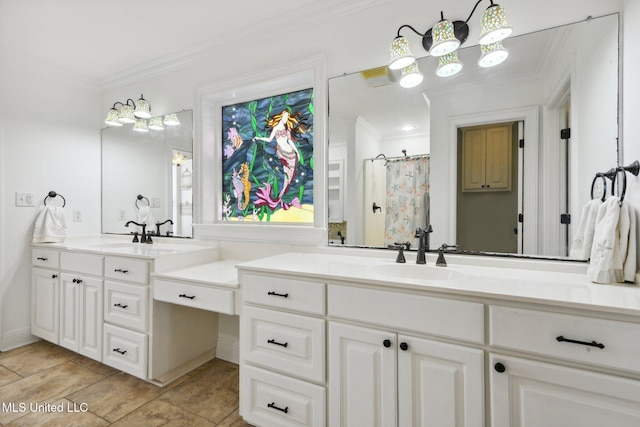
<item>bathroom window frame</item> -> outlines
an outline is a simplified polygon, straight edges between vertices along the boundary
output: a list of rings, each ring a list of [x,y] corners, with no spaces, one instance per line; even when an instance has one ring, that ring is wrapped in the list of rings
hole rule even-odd
[[[193,178],[198,187],[194,192],[194,236],[209,239],[310,245],[326,244],[327,222],[326,160],[327,152],[326,134],[327,100],[325,59],[322,55],[295,62],[199,88],[195,91],[194,134],[194,162]],[[280,93],[287,93],[313,87],[314,97],[314,165],[313,192],[314,208],[313,223],[300,223],[231,222],[222,220],[222,126],[221,113],[224,106],[267,97]]]

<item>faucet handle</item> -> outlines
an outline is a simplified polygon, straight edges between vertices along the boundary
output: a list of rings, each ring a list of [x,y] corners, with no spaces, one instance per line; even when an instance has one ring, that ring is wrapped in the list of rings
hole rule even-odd
[[[444,257],[444,251],[448,249],[454,249],[456,250],[460,247],[457,245],[449,245],[445,243],[438,248],[438,257],[436,262],[436,266],[442,267],[446,267],[447,265],[446,261]]]
[[[389,245],[389,248],[396,249],[398,249],[398,254],[395,262],[398,263],[406,263],[406,259],[404,254],[404,250],[407,244],[405,243],[399,243],[397,242],[393,245]]]
[[[134,236],[132,242],[135,243],[139,242],[138,236],[138,232],[136,232],[138,231],[134,232]]]

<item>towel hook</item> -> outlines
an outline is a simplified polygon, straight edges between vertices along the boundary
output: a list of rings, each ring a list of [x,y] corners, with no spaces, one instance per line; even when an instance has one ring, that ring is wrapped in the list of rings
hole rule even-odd
[[[138,201],[143,200],[143,199],[146,200],[148,206],[150,206],[150,204],[149,199],[141,195],[137,195],[137,200],[135,201],[135,205],[137,209],[141,209],[140,208],[138,205]]]
[[[66,200],[62,195],[57,193],[54,191],[49,191],[47,196],[44,199],[44,204],[46,207],[46,202],[47,198],[54,198],[58,196],[62,198],[63,202],[62,208],[66,206]]]

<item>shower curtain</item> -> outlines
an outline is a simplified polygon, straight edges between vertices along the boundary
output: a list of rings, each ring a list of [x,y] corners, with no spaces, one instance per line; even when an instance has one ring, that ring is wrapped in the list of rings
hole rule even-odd
[[[385,246],[400,243],[410,242],[413,248],[417,247],[418,241],[414,236],[416,228],[424,228],[427,222],[429,205],[428,199],[429,193],[429,158],[425,157],[393,159],[387,161],[386,186],[387,190],[386,203]]]

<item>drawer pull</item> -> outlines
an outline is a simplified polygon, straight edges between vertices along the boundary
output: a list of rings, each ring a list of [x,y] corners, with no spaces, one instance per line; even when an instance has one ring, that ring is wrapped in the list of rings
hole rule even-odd
[[[121,350],[120,348],[117,348],[113,349],[113,351],[118,353],[122,355],[126,354],[127,351],[125,350]]]
[[[267,405],[268,408],[270,408],[286,413],[284,414],[288,413],[288,406],[284,408],[281,408],[275,405],[275,402],[272,402]]]
[[[52,276],[52,280],[53,279],[57,278],[59,276],[56,274],[52,274],[51,278]]]
[[[288,342],[282,343],[280,343],[274,340],[275,339],[271,339],[267,341],[267,343],[276,345],[284,347],[288,347]]]
[[[391,341],[387,339],[386,338],[383,342],[383,346],[386,348],[389,348],[391,345]]]
[[[195,299],[195,295],[191,296],[189,296],[185,294],[180,294],[179,296],[180,298],[184,298],[191,299],[191,300]]]
[[[272,296],[276,296],[286,298],[288,298],[289,293],[283,294],[278,293],[271,291],[267,293],[269,294],[267,295]]]
[[[559,336],[555,339],[559,342],[565,342],[583,345],[587,346],[596,347],[601,349],[605,349],[605,345],[601,343],[595,342],[597,341],[588,342],[576,340],[568,339],[562,336]]]
[[[128,270],[124,269],[114,269],[114,272],[119,272],[125,274],[129,273],[128,272]]]
[[[114,303],[114,307],[118,307],[124,309],[125,309],[129,306],[128,305],[124,305],[120,303],[116,303],[115,305]]]
[[[46,261],[49,259],[45,257],[38,257],[35,259],[42,261]]]
[[[82,279],[75,278],[71,281],[74,283],[75,283],[79,284],[82,283]]]

